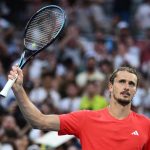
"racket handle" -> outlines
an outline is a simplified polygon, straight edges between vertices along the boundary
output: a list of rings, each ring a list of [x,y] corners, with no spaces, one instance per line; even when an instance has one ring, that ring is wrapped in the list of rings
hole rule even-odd
[[[12,80],[10,79],[9,79],[0,93],[0,96],[5,97],[7,97],[9,91],[13,85],[16,80],[18,76],[16,76],[16,78]]]

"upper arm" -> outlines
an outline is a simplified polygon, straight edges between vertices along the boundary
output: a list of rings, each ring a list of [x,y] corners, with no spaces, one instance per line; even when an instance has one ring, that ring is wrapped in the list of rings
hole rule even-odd
[[[60,126],[59,135],[66,135],[64,134],[74,135],[78,137],[80,136],[82,129],[85,124],[86,115],[86,111],[74,111],[76,112],[72,112],[67,114],[63,114],[59,116],[60,120]]]
[[[59,115],[45,115],[43,113],[41,118],[43,118],[39,121],[41,121],[41,127],[38,127],[43,130],[44,130],[59,131],[60,129],[60,122]]]

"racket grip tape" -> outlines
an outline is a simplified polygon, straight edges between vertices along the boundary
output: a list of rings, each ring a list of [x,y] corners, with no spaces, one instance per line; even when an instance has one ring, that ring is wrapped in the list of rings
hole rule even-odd
[[[7,97],[9,91],[13,85],[17,78],[19,76],[17,75],[16,74],[16,78],[12,79],[14,80],[9,79],[0,93],[0,96],[5,97]]]

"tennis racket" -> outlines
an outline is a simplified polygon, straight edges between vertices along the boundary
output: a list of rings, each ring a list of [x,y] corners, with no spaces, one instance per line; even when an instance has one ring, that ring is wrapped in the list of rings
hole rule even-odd
[[[53,43],[58,36],[62,30],[64,26],[66,17],[65,14],[64,10],[57,6],[53,5],[49,5],[49,6],[44,7],[36,12],[30,19],[27,24],[25,28],[24,37],[24,50],[21,56],[19,64],[19,67],[22,69],[33,57]],[[7,96],[9,91],[13,85],[17,78],[16,76],[16,79],[12,80],[9,79],[4,87],[0,93],[1,96],[5,97]]]

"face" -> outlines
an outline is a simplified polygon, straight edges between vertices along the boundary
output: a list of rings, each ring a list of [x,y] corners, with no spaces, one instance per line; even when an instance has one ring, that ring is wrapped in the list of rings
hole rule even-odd
[[[92,96],[98,93],[98,87],[96,83],[90,83],[88,84],[86,89],[89,96]]]
[[[127,72],[128,71],[119,71],[117,74],[117,75],[114,80],[114,83],[109,85],[109,90],[111,94],[111,100],[115,100],[116,101],[120,104],[124,106],[130,104],[136,92],[137,82],[137,76],[135,74]]]
[[[43,86],[47,89],[51,88],[51,77],[47,76],[46,75],[42,81]]]
[[[68,84],[67,91],[68,96],[73,97],[77,96],[78,90],[76,86],[72,84],[70,84],[69,86]]]
[[[87,67],[88,71],[94,71],[96,62],[94,58],[89,58],[87,62]]]
[[[6,129],[15,129],[16,128],[16,124],[15,119],[11,116],[7,116],[5,117],[4,118],[4,119],[2,123],[2,126]]]

